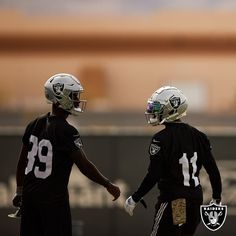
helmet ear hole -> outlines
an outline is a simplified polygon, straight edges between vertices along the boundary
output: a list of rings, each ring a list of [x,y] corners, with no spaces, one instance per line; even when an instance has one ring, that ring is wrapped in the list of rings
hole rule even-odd
[[[73,99],[72,94],[72,92],[70,92],[68,96],[69,96],[70,99]]]
[[[176,112],[176,111],[174,109],[172,110],[167,114],[172,115]]]

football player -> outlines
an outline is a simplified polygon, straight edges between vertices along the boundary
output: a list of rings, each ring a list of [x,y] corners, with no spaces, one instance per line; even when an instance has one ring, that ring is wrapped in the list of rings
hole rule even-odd
[[[79,98],[83,90],[82,85],[78,79],[72,75],[63,73],[59,73],[49,78],[45,84],[45,95],[48,102],[52,104],[52,109],[49,113],[39,116],[28,124],[22,139],[22,148],[19,157],[16,176],[17,186],[16,196],[13,199],[13,205],[21,208],[21,223],[20,236],[51,236],[55,235],[66,236],[72,236],[71,214],[69,204],[68,183],[73,163],[75,163],[81,172],[91,180],[101,185],[113,196],[115,201],[119,197],[120,193],[119,187],[110,182],[109,179],[103,176],[92,162],[88,160],[83,149],[83,144],[79,133],[76,128],[69,124],[66,119],[70,115],[77,115],[84,111],[85,107],[86,101]]]
[[[126,201],[124,206],[126,211],[132,216],[134,209],[139,201],[142,201],[143,196],[146,194],[157,184],[160,192],[156,206],[156,211],[151,236],[164,236],[168,235],[175,236],[180,235],[189,236],[193,235],[200,221],[200,206],[203,200],[203,194],[199,178],[199,172],[203,165],[209,176],[213,192],[212,198],[215,203],[220,203],[222,187],[220,174],[211,151],[211,146],[206,135],[200,131],[186,123],[183,123],[180,118],[186,115],[187,106],[187,100],[184,94],[177,88],[168,86],[164,86],[154,92],[147,103],[147,108],[145,113],[148,124],[155,126],[158,125],[164,125],[164,129],[155,134],[152,139],[149,148],[150,162],[147,173],[139,187]]]

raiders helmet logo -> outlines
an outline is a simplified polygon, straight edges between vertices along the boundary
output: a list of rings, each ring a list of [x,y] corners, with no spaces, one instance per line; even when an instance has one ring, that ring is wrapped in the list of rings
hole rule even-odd
[[[212,231],[215,231],[219,229],[224,223],[226,218],[227,212],[227,206],[225,205],[220,205],[212,204],[210,205],[201,205],[200,210],[201,217],[202,221],[207,228]]]
[[[56,95],[60,95],[64,88],[64,84],[60,83],[55,83],[57,84],[53,84],[53,90]]]
[[[175,96],[171,98],[170,99],[170,103],[173,108],[176,109],[179,107],[181,102],[180,97],[175,97]]]

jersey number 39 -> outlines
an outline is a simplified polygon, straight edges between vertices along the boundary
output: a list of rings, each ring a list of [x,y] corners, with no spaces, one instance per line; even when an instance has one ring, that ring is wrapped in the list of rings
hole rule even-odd
[[[33,135],[30,136],[30,141],[33,145],[31,150],[28,154],[27,159],[28,157],[28,162],[25,172],[26,175],[32,171],[34,171],[34,174],[36,178],[46,179],[51,173],[52,169],[52,158],[53,154],[52,149],[52,145],[50,141],[45,139],[42,139],[39,143],[37,137]],[[42,163],[45,164],[45,168],[42,169],[44,170],[40,170],[39,165],[38,167],[35,163],[36,157],[37,155],[41,164]],[[43,149],[47,148],[45,149],[48,149],[44,152],[43,153]]]

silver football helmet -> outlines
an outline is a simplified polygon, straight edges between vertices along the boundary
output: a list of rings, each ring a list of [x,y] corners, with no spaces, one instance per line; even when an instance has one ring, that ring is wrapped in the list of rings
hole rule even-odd
[[[154,126],[156,125],[160,125],[166,122],[172,122],[186,115],[186,111],[188,106],[187,102],[187,98],[185,96],[180,90],[175,87],[168,86],[164,86],[154,92],[147,102],[147,108],[145,114],[148,124],[150,124]]]
[[[82,86],[79,80],[74,76],[70,74],[63,73],[59,73],[52,76],[47,80],[44,86],[45,88],[45,96],[48,102],[54,104],[58,104],[60,108],[70,113],[70,114],[77,115],[85,110],[86,102],[86,100],[80,100],[80,96],[83,91],[84,91]]]

